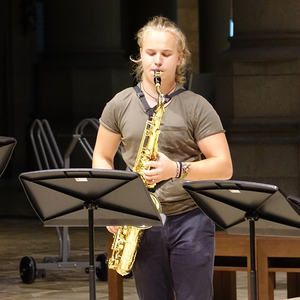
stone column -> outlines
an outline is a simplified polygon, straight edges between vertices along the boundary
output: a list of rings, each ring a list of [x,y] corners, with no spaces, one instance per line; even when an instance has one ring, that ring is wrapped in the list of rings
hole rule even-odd
[[[46,0],[44,7],[44,45],[43,58],[40,64],[40,79],[39,83],[40,89],[40,112],[46,115],[49,120],[59,125],[60,131],[66,128],[69,132],[82,118],[91,117],[99,117],[106,102],[117,92],[131,83],[130,70],[127,64],[129,60],[124,54],[122,47],[121,5],[119,0],[105,1],[91,0],[83,1],[74,1],[68,0],[59,2]]]
[[[199,72],[199,60],[200,56],[199,47],[199,12],[198,1],[194,0],[178,0],[177,3],[177,17],[179,26],[183,31],[187,37],[190,49],[192,53],[192,72],[198,74]]]
[[[287,194],[300,194],[299,178],[300,165],[299,160],[300,94],[300,21],[299,17],[300,7],[300,2],[296,0],[269,0],[243,1],[233,0],[234,37],[230,41],[230,49],[222,54],[218,63],[217,92],[216,109],[220,113],[227,130],[234,162],[234,178],[279,185]]]

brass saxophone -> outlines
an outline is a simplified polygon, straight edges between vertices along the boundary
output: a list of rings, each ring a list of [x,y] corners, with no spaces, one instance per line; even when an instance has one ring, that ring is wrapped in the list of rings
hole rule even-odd
[[[156,71],[154,74],[154,81],[158,95],[158,105],[151,119],[147,120],[138,152],[133,171],[138,173],[141,177],[144,183],[147,188],[153,188],[156,184],[148,184],[144,178],[144,172],[147,168],[146,163],[151,160],[155,160],[157,156],[158,146],[158,138],[160,131],[160,126],[164,111],[165,96],[160,92],[161,78],[161,72]],[[144,230],[150,228],[145,226],[141,227],[127,226],[119,226],[118,232],[114,235],[114,239],[112,245],[112,254],[108,262],[108,267],[115,270],[122,276],[129,274],[133,266],[137,252],[138,246]],[[151,192],[150,194],[151,198],[158,210],[161,211],[160,203],[156,197]]]

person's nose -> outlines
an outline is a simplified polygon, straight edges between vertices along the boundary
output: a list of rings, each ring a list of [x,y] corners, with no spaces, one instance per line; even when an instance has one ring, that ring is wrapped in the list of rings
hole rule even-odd
[[[155,56],[155,65],[157,66],[161,66],[162,64],[162,58],[160,54],[158,52]]]

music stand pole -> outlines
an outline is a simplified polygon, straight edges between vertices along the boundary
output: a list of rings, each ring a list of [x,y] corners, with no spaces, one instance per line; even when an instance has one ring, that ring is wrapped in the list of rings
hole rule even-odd
[[[90,300],[95,300],[96,298],[95,276],[95,272],[94,251],[94,208],[92,203],[88,203],[88,220],[89,226],[88,224],[89,230],[89,282],[90,296]]]
[[[251,294],[251,298],[252,300],[256,300],[257,298],[257,291],[256,272],[256,266],[255,261],[256,263],[255,254],[255,220],[252,216],[252,218],[249,218],[250,239],[250,263],[251,267],[250,272],[250,284],[251,284],[250,288]]]

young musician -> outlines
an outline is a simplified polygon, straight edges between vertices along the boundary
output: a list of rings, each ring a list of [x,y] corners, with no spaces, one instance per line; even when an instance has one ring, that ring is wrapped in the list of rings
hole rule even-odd
[[[137,41],[140,48],[140,55],[135,61],[136,78],[138,82],[137,88],[130,87],[117,94],[106,106],[101,116],[99,129],[93,157],[93,168],[112,169],[114,156],[120,144],[123,158],[128,168],[132,170],[134,165],[149,111],[157,105],[158,94],[154,84],[154,71],[161,71],[161,91],[167,99],[161,124],[158,142],[158,155],[156,159],[147,163],[150,169],[144,172],[145,182],[157,184],[155,194],[161,204],[166,221],[163,227],[153,227],[144,231],[133,269],[139,299],[152,300],[199,300],[210,300],[213,296],[214,233],[215,227],[213,223],[196,205],[189,195],[181,186],[184,180],[230,179],[233,171],[230,153],[221,121],[212,106],[201,96],[182,88],[190,59],[190,55],[184,34],[173,22],[163,17],[155,17],[137,32]],[[107,226],[110,232],[115,233],[119,227]],[[135,201],[139,201],[139,195],[137,195]]]

